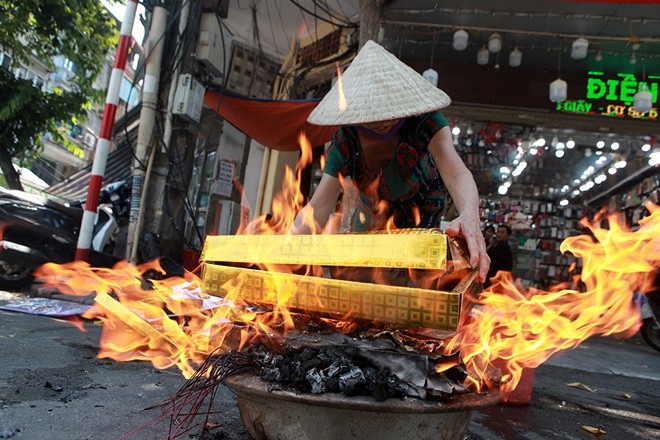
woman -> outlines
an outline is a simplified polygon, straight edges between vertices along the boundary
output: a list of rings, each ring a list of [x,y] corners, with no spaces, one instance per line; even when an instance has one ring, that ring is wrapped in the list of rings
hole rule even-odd
[[[342,126],[335,135],[327,152],[323,176],[310,202],[300,211],[291,229],[291,233],[309,233],[313,227],[324,225],[335,206],[342,190],[340,178],[350,177],[359,191],[356,209],[352,216],[353,231],[364,231],[384,228],[391,217],[397,228],[416,227],[437,228],[445,211],[447,190],[459,214],[444,232],[451,237],[462,236],[467,243],[471,265],[479,268],[479,280],[485,282],[490,262],[480,229],[479,200],[475,182],[454,148],[447,121],[438,110],[447,106],[451,101],[447,95],[375,42],[369,41],[363,47],[338,81],[310,115],[307,122],[318,125]]]

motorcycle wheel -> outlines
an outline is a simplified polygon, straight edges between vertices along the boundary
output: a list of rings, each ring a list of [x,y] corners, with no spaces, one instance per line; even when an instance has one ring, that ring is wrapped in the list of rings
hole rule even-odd
[[[29,285],[33,280],[33,268],[5,260],[0,260],[0,289],[7,290],[17,289]]]
[[[642,321],[641,334],[646,343],[656,350],[660,352],[660,323],[653,318],[649,318]]]

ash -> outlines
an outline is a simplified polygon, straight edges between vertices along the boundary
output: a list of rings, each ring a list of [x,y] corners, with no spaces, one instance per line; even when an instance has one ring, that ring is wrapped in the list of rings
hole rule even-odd
[[[380,331],[363,332],[357,337],[336,332],[290,333],[275,350],[270,343],[253,346],[250,351],[259,366],[259,374],[264,381],[275,383],[273,388],[292,388],[298,391],[319,394],[331,392],[343,394],[347,396],[362,395],[371,396],[377,401],[383,401],[389,398],[414,397],[423,399],[442,400],[469,391],[460,384],[467,376],[466,369],[459,352],[448,355],[434,354],[430,351],[442,347],[442,342],[418,338],[396,331],[378,330]],[[435,371],[439,364],[446,368],[442,374]]]

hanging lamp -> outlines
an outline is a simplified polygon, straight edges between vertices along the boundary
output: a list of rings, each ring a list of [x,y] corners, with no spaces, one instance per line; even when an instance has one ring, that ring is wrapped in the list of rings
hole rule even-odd
[[[522,53],[516,46],[513,51],[510,52],[509,57],[509,65],[512,67],[519,67],[521,64],[522,57]]]
[[[431,67],[423,72],[422,76],[428,81],[435,87],[437,87],[438,83],[439,76],[437,71],[433,69],[433,65],[434,51],[436,34],[434,30],[432,40],[432,44],[430,60],[430,65]]]
[[[644,59],[643,70],[643,76],[640,90],[634,95],[633,100],[633,108],[636,112],[641,114],[649,112],[652,108],[653,104],[653,98],[652,93],[647,90],[647,87],[645,75],[645,61]]]
[[[555,102],[564,102],[567,98],[567,85],[566,81],[562,80],[560,76],[561,66],[562,44],[561,39],[560,42],[558,60],[558,78],[549,84],[549,97],[550,101]]]
[[[588,49],[589,43],[585,38],[579,38],[572,42],[571,54],[571,58],[576,59],[582,59],[586,57]]]
[[[482,48],[478,50],[477,57],[477,63],[480,65],[485,65],[488,63],[489,59],[489,53],[488,49],[484,46],[482,46]]]
[[[469,35],[465,30],[462,29],[455,32],[453,38],[453,48],[458,51],[461,51],[466,49],[468,45],[468,41]]]
[[[488,50],[493,53],[496,53],[500,51],[502,46],[502,42],[501,37],[499,33],[495,32],[496,33],[491,34],[489,38],[488,45]]]

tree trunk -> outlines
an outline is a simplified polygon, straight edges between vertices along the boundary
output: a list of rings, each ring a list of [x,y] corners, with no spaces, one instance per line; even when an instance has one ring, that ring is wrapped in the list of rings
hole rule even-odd
[[[7,183],[8,187],[11,189],[19,190],[23,191],[24,189],[20,180],[20,176],[15,169],[12,162],[12,158],[4,146],[0,145],[0,167]]]

